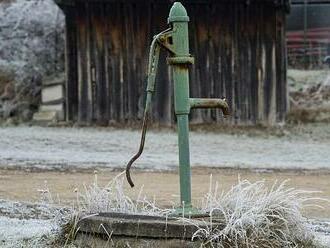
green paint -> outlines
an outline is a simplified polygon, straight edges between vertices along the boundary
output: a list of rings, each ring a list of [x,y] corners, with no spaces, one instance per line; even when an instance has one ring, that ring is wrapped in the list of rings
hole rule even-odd
[[[177,215],[199,215],[198,210],[193,208],[191,202],[191,175],[189,145],[189,123],[188,116],[192,108],[221,108],[225,116],[229,114],[229,110],[228,105],[224,99],[213,99],[189,98],[189,65],[194,64],[194,59],[189,53],[189,47],[188,26],[189,18],[183,5],[179,2],[175,2],[172,7],[168,18],[168,22],[171,28],[166,30],[155,36],[151,45],[149,58],[148,71],[148,76],[147,95],[142,133],[141,141],[139,151],[128,163],[126,169],[126,175],[129,183],[133,188],[134,184],[130,176],[130,167],[141,154],[143,150],[147,125],[147,119],[150,109],[152,95],[155,89],[155,81],[159,57],[160,47],[166,49],[171,55],[167,60],[168,64],[171,66],[174,84],[174,96],[175,112],[177,121],[179,152],[180,191],[181,203],[181,208],[176,211]]]
[[[175,1],[170,11],[168,21],[172,26],[173,33],[172,38],[173,44],[172,48],[175,54],[170,63],[173,71],[174,91],[175,112],[177,119],[178,134],[179,154],[180,187],[180,194],[182,207],[187,208],[191,208],[191,175],[190,164],[189,141],[189,130],[188,115],[190,111],[189,92],[189,70],[188,72],[189,61],[187,61],[190,56],[189,51],[188,26],[189,18],[185,9],[181,3]]]
[[[197,212],[192,208],[191,199],[191,171],[190,164],[189,141],[189,122],[188,117],[191,108],[207,108],[212,107],[221,108],[224,114],[228,115],[228,105],[224,99],[211,99],[189,98],[189,65],[193,63],[193,59],[189,53],[189,45],[188,26],[189,18],[186,10],[182,4],[178,2],[175,2],[172,7],[169,14],[168,21],[172,28],[171,33],[172,44],[170,46],[172,56],[168,60],[169,65],[172,67],[174,86],[174,94],[175,112],[177,119],[178,134],[179,154],[180,189],[181,205],[182,209],[177,213],[185,211],[186,213],[193,212]]]

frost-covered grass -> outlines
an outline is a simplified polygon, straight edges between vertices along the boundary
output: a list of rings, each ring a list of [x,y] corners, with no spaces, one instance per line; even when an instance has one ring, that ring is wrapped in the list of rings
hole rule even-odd
[[[181,215],[178,220],[197,226],[198,230],[194,233],[193,240],[201,240],[206,247],[238,247],[242,248],[267,247],[328,247],[316,244],[319,242],[327,243],[330,239],[315,232],[315,227],[320,228],[320,224],[316,224],[305,218],[302,214],[303,209],[309,207],[319,207],[314,204],[323,199],[313,197],[315,192],[299,190],[288,187],[285,182],[281,183],[275,183],[269,187],[264,181],[250,182],[246,180],[240,181],[227,192],[222,192],[217,183],[213,183],[211,177],[209,190],[205,195],[199,207],[201,212],[209,214],[210,218],[204,218],[205,223],[212,223],[207,227],[198,225],[202,222]],[[7,248],[14,244],[23,244],[27,247],[35,247],[34,244],[50,244],[54,244],[67,247],[74,238],[79,230],[79,219],[83,216],[88,216],[104,212],[117,212],[131,214],[140,214],[166,217],[173,213],[173,208],[165,209],[158,207],[155,200],[150,200],[144,196],[142,188],[134,199],[127,196],[124,187],[125,179],[123,173],[115,177],[105,186],[99,185],[96,172],[95,179],[90,185],[86,185],[82,191],[76,192],[77,196],[74,206],[74,211],[54,207],[60,197],[54,197],[48,187],[46,182],[42,189],[39,189],[42,205],[35,206],[17,203],[0,203],[0,228],[6,231],[3,237],[6,241]],[[323,226],[324,231],[319,232],[324,234],[329,231],[327,226]],[[7,223],[12,226],[11,230],[6,228]],[[106,230],[109,234],[111,239],[111,230]],[[37,230],[32,230],[35,225]]]
[[[79,212],[91,213],[112,212],[118,212],[132,214],[139,214],[159,216],[164,216],[170,213],[173,210],[167,209],[162,209],[156,206],[155,199],[150,202],[142,193],[143,186],[135,200],[131,199],[130,197],[125,194],[123,184],[127,182],[124,181],[123,173],[119,174],[106,185],[104,186],[99,186],[97,178],[97,173],[95,173],[95,180],[90,186],[84,185],[84,192],[77,192],[77,202],[76,207]]]
[[[65,242],[64,246],[66,246],[74,240],[79,230],[79,221],[81,217],[86,218],[98,214],[98,213],[113,212],[131,214],[136,214],[154,216],[167,216],[174,210],[170,209],[162,209],[156,206],[155,200],[149,201],[146,197],[142,195],[143,186],[135,200],[131,199],[124,191],[124,180],[123,173],[121,173],[111,180],[107,185],[103,186],[98,184],[97,172],[94,172],[95,177],[93,183],[89,185],[84,185],[84,189],[82,192],[76,191],[76,201],[74,205],[74,210],[71,215],[71,219],[63,225],[63,231],[62,233],[65,238]],[[104,226],[99,227],[102,228],[107,232]]]
[[[313,192],[288,188],[285,181],[279,184],[275,182],[272,187],[268,187],[263,180],[254,183],[244,180],[240,181],[227,192],[220,192],[217,183],[213,187],[211,180],[209,192],[205,196],[202,206],[203,212],[209,212],[213,225],[208,228],[201,228],[195,233],[194,238],[201,239],[215,247],[297,247],[313,247],[315,237],[315,233],[311,225],[309,225],[306,218],[302,214],[302,210],[306,207],[318,207],[314,202],[321,199],[312,197]]]
[[[315,247],[316,237],[314,229],[302,214],[302,210],[307,207],[320,207],[313,203],[321,199],[312,196],[315,192],[294,189],[287,187],[286,182],[280,183],[275,183],[269,188],[263,180],[253,183],[246,180],[240,181],[227,192],[220,192],[218,183],[213,184],[211,179],[209,191],[205,196],[201,205],[201,211],[210,215],[205,221],[210,221],[212,225],[200,227],[194,235],[193,240],[199,239],[203,241],[205,245],[224,248],[229,247],[251,248],[258,247]],[[160,209],[154,201],[149,201],[142,195],[142,189],[135,200],[128,197],[123,190],[124,177],[120,174],[103,187],[97,184],[97,174],[93,184],[85,187],[85,191],[77,194],[78,211],[87,214],[106,212],[117,212],[133,214],[140,214],[162,216],[166,216],[173,213],[173,209]],[[185,222],[196,225],[194,219],[179,217]],[[75,219],[74,227],[78,226]]]

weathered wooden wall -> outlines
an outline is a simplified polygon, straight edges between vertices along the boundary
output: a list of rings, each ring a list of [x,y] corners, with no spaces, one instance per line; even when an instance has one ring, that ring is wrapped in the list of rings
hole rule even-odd
[[[271,124],[283,120],[288,107],[287,102],[285,33],[285,9],[268,2],[246,4],[246,1],[214,2],[210,3],[191,1],[186,1],[185,5],[191,20],[189,25],[191,53],[195,56],[196,63],[191,69],[191,97],[227,97],[232,112],[231,123],[246,124],[266,123]],[[133,122],[141,119],[143,113],[148,52],[153,35],[167,28],[167,16],[171,5],[170,1],[142,1],[102,2],[93,3],[84,1],[65,7],[67,36],[67,119],[84,123],[106,124],[110,122]],[[164,51],[161,56],[153,108],[154,120],[163,124],[172,124],[174,120],[173,111],[171,74],[165,60],[166,55]],[[220,110],[194,110],[191,116],[193,122],[221,121]]]

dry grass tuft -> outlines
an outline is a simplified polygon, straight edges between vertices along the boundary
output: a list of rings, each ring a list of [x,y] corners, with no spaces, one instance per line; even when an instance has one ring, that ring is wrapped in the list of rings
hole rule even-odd
[[[218,183],[213,184],[211,175],[209,192],[205,196],[202,202],[201,211],[210,214],[210,221],[213,225],[199,227],[193,236],[193,240],[202,240],[205,247],[217,247],[221,248],[234,247],[238,248],[299,247],[315,247],[315,233],[313,228],[301,214],[303,208],[312,206],[317,207],[314,203],[321,199],[311,197],[310,195],[317,192],[298,190],[286,187],[286,182],[279,183],[275,182],[270,188],[262,181],[252,183],[246,180],[240,181],[227,192],[219,192]],[[77,212],[85,215],[104,212],[116,212],[160,216],[166,216],[173,213],[173,209],[162,209],[156,206],[155,201],[148,201],[146,197],[142,197],[142,188],[136,200],[129,198],[124,191],[124,179],[123,174],[119,174],[104,187],[99,186],[97,182],[97,174],[95,174],[95,180],[93,184],[85,187],[85,191],[77,194]],[[74,224],[69,236],[74,238],[77,231],[77,219],[73,219]],[[179,218],[190,224],[197,225],[193,219],[184,218]]]
[[[219,193],[217,182],[214,187],[211,180],[209,192],[205,195],[202,206],[203,212],[209,212],[212,220],[212,226],[208,228],[200,228],[194,235],[194,239],[200,239],[212,247],[219,247],[223,248],[228,247],[253,248],[272,247],[314,247],[313,243],[315,239],[314,229],[307,223],[307,219],[302,216],[301,212],[304,207],[311,206],[317,206],[313,204],[319,198],[313,198],[309,196],[315,192],[299,190],[286,187],[286,182],[280,183],[275,182],[272,187],[268,188],[264,181],[260,181],[252,183],[246,180],[240,181],[227,192]]]
[[[95,172],[95,179],[93,184],[88,186],[84,185],[85,191],[82,193],[77,193],[77,206],[79,212],[90,213],[115,212],[125,213],[132,214],[138,214],[158,216],[165,216],[169,214],[173,210],[166,209],[162,209],[156,206],[155,200],[149,201],[146,196],[142,196],[142,187],[139,193],[136,200],[133,200],[125,194],[124,189],[124,179],[123,172],[110,181],[106,186],[102,187],[98,184],[97,179],[97,175]]]

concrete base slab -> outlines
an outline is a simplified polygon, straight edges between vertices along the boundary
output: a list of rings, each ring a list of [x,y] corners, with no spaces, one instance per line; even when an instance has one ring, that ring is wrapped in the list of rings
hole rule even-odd
[[[97,235],[91,235],[84,233],[78,233],[74,243],[77,247],[94,248],[104,247],[119,248],[198,248],[202,247],[202,241],[195,241],[175,239],[159,239],[137,238],[121,236],[121,237],[116,236],[112,236],[109,238],[102,237]]]
[[[42,111],[35,113],[33,116],[33,121],[39,123],[43,123],[56,121],[57,119],[57,112],[55,111]]]
[[[38,124],[49,123],[57,122],[60,121],[64,121],[64,117],[63,104],[58,104],[60,105],[43,105],[39,108],[41,109],[33,115],[33,121]]]
[[[189,223],[188,221],[178,218],[173,218],[139,215],[132,215],[117,213],[103,213],[93,216],[81,217],[77,227],[79,231],[75,242],[79,247],[79,244],[90,244],[86,247],[100,247],[105,245],[109,245],[109,247],[200,247],[201,243],[191,241],[194,233],[198,230],[197,226],[202,227],[207,227],[207,222],[200,220],[194,220],[194,224]],[[129,246],[125,245],[125,242],[129,242]]]

